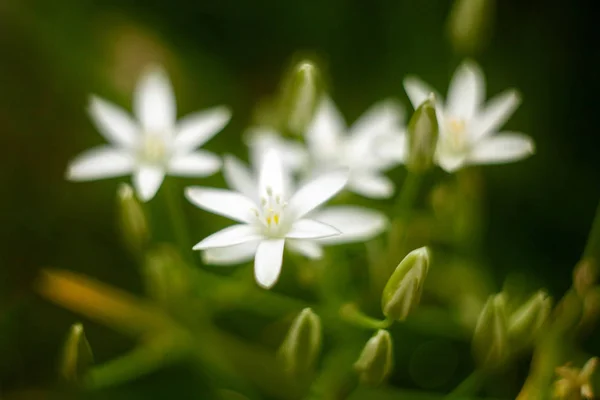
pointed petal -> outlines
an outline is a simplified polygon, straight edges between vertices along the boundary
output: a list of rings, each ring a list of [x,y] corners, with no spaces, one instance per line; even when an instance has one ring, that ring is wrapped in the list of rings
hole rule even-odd
[[[521,102],[521,98],[519,92],[515,90],[507,90],[493,98],[488,102],[484,110],[476,117],[470,139],[474,141],[490,133],[493,133],[503,125],[519,106]]]
[[[352,175],[348,185],[348,190],[369,198],[378,199],[391,197],[394,192],[394,185],[390,179],[383,175],[373,173],[366,172]]]
[[[295,240],[291,239],[287,241],[287,246],[288,250],[297,253],[301,254],[306,257],[313,260],[317,259],[321,259],[323,256],[323,249],[317,242],[310,240]]]
[[[255,260],[254,272],[257,283],[263,288],[268,289],[274,285],[279,277],[283,260],[283,253],[285,241],[284,239],[270,239],[261,241],[257,249]]]
[[[148,201],[154,197],[164,179],[165,172],[162,168],[153,166],[143,166],[133,173],[133,183],[139,198],[143,201]]]
[[[231,155],[225,155],[224,160],[224,166],[223,171],[225,180],[228,186],[234,190],[241,193],[247,197],[256,201],[258,201],[257,183],[255,178],[252,173],[252,171],[237,158]]]
[[[134,110],[144,130],[158,133],[170,130],[174,127],[176,118],[176,109],[175,98],[170,81],[165,71],[160,66],[152,66],[144,69],[137,85],[134,95]]]
[[[286,236],[287,238],[298,239],[315,239],[339,235],[340,231],[336,228],[330,225],[310,219],[301,219],[294,222],[290,230]]]
[[[89,101],[88,112],[93,122],[100,133],[110,142],[116,146],[128,148],[132,148],[136,145],[139,128],[135,122],[131,118],[123,109],[96,96],[91,96]]]
[[[86,151],[75,158],[69,165],[67,175],[67,180],[78,181],[92,180],[120,176],[128,174],[133,170],[134,160],[128,152],[107,146],[102,146]]]
[[[214,154],[206,151],[199,150],[195,152],[183,155],[175,155],[169,162],[168,170],[170,174],[180,176],[199,177],[203,177],[211,175],[218,171],[221,166],[221,159]]]
[[[205,264],[218,265],[230,265],[244,263],[253,259],[260,241],[249,241],[232,246],[206,249],[202,253],[202,259]]]
[[[436,163],[445,171],[449,173],[453,173],[459,169],[465,164],[466,160],[466,153],[459,153],[459,154],[447,152],[442,152],[438,151],[436,154]]]
[[[240,224],[238,225],[234,225],[223,229],[207,237],[193,247],[193,250],[204,250],[212,248],[217,248],[228,247],[251,241],[256,241],[262,238],[255,226],[246,224]]]
[[[185,191],[186,196],[190,202],[203,209],[213,213],[227,217],[240,222],[250,223],[256,218],[252,210],[256,210],[256,204],[251,200],[242,194],[227,190],[201,187],[188,187]]]
[[[231,112],[227,107],[219,106],[187,116],[181,120],[178,125],[174,141],[175,150],[185,152],[193,150],[201,146],[222,130],[229,121],[231,117]]]
[[[263,196],[270,191],[276,195],[284,196],[284,174],[281,160],[279,152],[274,149],[270,149],[265,155],[261,165],[259,180],[259,195]]]
[[[414,109],[416,109],[429,97],[430,93],[434,93],[436,101],[436,106],[443,104],[443,97],[436,91],[430,86],[420,79],[414,76],[409,76],[404,79],[403,84],[405,90]]]
[[[299,169],[305,165],[307,161],[308,155],[303,145],[297,142],[283,139],[279,133],[272,129],[264,127],[253,127],[245,135],[245,141],[250,149],[250,162],[255,167],[261,165],[264,155],[269,150],[273,148],[279,151],[282,156],[282,162],[285,168],[295,171]]]
[[[380,135],[388,134],[397,129],[404,118],[404,112],[402,107],[395,99],[388,99],[377,103],[370,108],[354,123],[350,129],[350,137],[353,142],[361,143],[370,138],[376,137]]]
[[[314,117],[309,126],[305,135],[306,141],[311,153],[318,159],[329,159],[334,156],[336,151],[339,151],[340,144],[345,135],[346,126],[342,116],[331,99],[324,95],[316,109]]]
[[[451,117],[470,119],[475,115],[485,97],[485,82],[483,74],[478,65],[472,61],[464,61],[457,69],[450,83],[448,91],[448,97],[446,105],[446,110]]]
[[[528,157],[534,153],[535,147],[533,140],[529,137],[520,133],[514,133],[504,132],[486,138],[476,145],[468,157],[468,163],[481,164],[506,163],[519,160]]]
[[[310,215],[313,219],[335,227],[341,231],[340,235],[319,239],[318,243],[331,244],[357,242],[360,242],[368,240],[378,235],[388,228],[389,222],[384,214],[374,210],[360,207],[350,206],[332,206],[318,211]]]
[[[343,189],[348,179],[348,173],[345,169],[324,174],[308,182],[297,191],[290,200],[288,206],[291,213],[298,219],[302,217],[314,209],[328,200]]]

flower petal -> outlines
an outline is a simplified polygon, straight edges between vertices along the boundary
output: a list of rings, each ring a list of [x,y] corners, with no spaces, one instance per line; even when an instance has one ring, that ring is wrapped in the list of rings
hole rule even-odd
[[[67,179],[74,181],[94,180],[125,175],[129,173],[133,170],[134,160],[128,152],[107,146],[102,146],[86,151],[75,158],[69,165],[67,173]]]
[[[335,157],[336,152],[339,151],[340,143],[345,135],[346,125],[342,116],[331,99],[327,96],[323,96],[317,107],[314,117],[307,129],[305,136],[310,152],[318,159],[326,160]]]
[[[456,118],[470,119],[474,116],[485,97],[485,82],[483,74],[478,65],[472,61],[464,61],[457,69],[449,85],[446,109],[449,115]]]
[[[285,243],[285,239],[271,239],[261,241],[256,252],[254,270],[256,280],[259,285],[264,288],[267,289],[271,288],[276,282],[280,274],[283,260],[283,252]]]
[[[131,148],[135,146],[139,132],[139,127],[123,109],[96,96],[91,96],[89,101],[88,112],[93,122],[100,133],[110,142],[115,145],[120,147]]]
[[[506,163],[519,160],[527,157],[533,154],[535,150],[535,146],[533,140],[529,137],[521,133],[503,132],[496,135],[488,137],[477,144],[468,157],[468,162],[480,164]]]
[[[385,135],[382,135],[375,140],[374,147],[374,153],[379,162],[379,169],[385,169],[390,168],[395,165],[405,163],[407,156],[408,138],[405,130],[399,130]]]
[[[256,180],[252,173],[252,171],[237,158],[231,155],[225,155],[224,160],[224,166],[223,170],[225,181],[229,187],[251,199],[258,201],[258,194],[256,186]]]
[[[452,173],[459,169],[464,165],[466,161],[467,153],[463,152],[458,153],[440,150],[440,149],[444,149],[438,145],[438,149],[435,156],[436,162],[442,169],[449,173]]]
[[[134,172],[133,179],[133,183],[139,198],[143,201],[147,201],[153,198],[164,180],[165,172],[163,168],[154,166],[141,166],[138,170]]]
[[[198,187],[189,187],[185,189],[185,194],[189,201],[201,208],[210,212],[224,216],[240,222],[250,223],[256,218],[252,210],[256,210],[256,204],[251,200],[242,194],[227,190],[221,189]]]
[[[287,238],[298,239],[314,239],[328,237],[338,235],[341,233],[338,229],[330,225],[310,219],[301,219],[294,222],[290,230],[286,236]]]
[[[170,81],[165,71],[160,66],[151,66],[144,69],[137,85],[134,95],[134,109],[137,117],[145,130],[158,133],[164,133],[171,130],[174,127],[176,118],[176,109],[175,98]]]
[[[377,211],[365,208],[352,206],[332,206],[315,212],[311,217],[313,219],[335,227],[341,231],[340,235],[319,239],[317,243],[331,244],[355,242],[360,242],[368,240],[382,233],[388,226],[389,221],[384,214]]]
[[[383,175],[378,174],[374,172],[360,172],[362,173],[353,174],[348,183],[348,190],[369,198],[379,199],[384,198],[388,198],[394,194],[394,184],[390,179]]]
[[[291,239],[287,241],[287,246],[288,250],[297,253],[301,254],[306,257],[313,260],[323,258],[323,248],[316,242],[312,240],[295,240]]]
[[[259,195],[263,196],[271,191],[274,195],[278,195],[284,197],[284,174],[281,160],[279,152],[275,149],[270,149],[265,155],[260,168],[259,183]]]
[[[404,79],[403,84],[405,90],[414,109],[416,109],[429,97],[430,93],[434,93],[435,98],[436,102],[436,106],[443,104],[443,97],[436,91],[422,80],[414,76],[409,76]]]
[[[471,133],[471,140],[474,141],[490,133],[494,133],[499,128],[503,125],[519,106],[521,102],[520,95],[518,91],[510,89],[496,96],[489,101],[482,112],[477,116],[474,122],[474,126]]]
[[[340,170],[324,174],[310,181],[301,187],[291,198],[288,206],[291,213],[293,213],[295,218],[299,219],[320,205],[328,200],[343,189],[348,180],[348,170]]]
[[[283,139],[279,133],[272,129],[263,127],[254,127],[245,134],[245,140],[250,149],[250,161],[253,166],[261,165],[263,157],[267,151],[273,148],[279,151],[282,157],[282,161],[284,168],[290,169],[291,171],[295,171],[303,167],[307,161],[308,155],[303,145],[297,142]]]
[[[205,250],[211,248],[217,248],[228,247],[251,241],[257,241],[262,237],[255,226],[246,224],[238,224],[223,229],[207,237],[198,243],[193,248],[193,250]]]
[[[244,263],[253,259],[255,255],[259,242],[260,241],[250,241],[231,246],[207,249],[202,252],[202,259],[205,264],[220,265],[230,265]]]
[[[180,121],[177,128],[177,132],[174,139],[174,146],[176,150],[185,152],[193,150],[205,143],[224,128],[231,118],[231,112],[226,106],[219,106],[187,116]]]
[[[351,141],[357,146],[361,146],[361,144],[367,142],[373,138],[382,135],[388,134],[398,129],[400,124],[404,118],[403,108],[398,102],[393,99],[388,99],[377,103],[368,109],[352,126],[349,132]]]
[[[218,171],[221,166],[221,159],[214,154],[206,151],[199,150],[195,152],[183,155],[176,155],[169,161],[168,170],[170,174],[181,176],[199,177],[203,177],[211,175]]]

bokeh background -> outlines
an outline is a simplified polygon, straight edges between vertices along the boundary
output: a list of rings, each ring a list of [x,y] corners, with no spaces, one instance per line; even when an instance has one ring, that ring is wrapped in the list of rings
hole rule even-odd
[[[51,304],[35,294],[31,286],[43,266],[79,271],[134,293],[142,293],[142,283],[133,258],[123,245],[116,222],[116,180],[72,184],[63,178],[68,161],[84,149],[103,142],[84,112],[89,93],[96,93],[130,109],[132,89],[141,69],[149,62],[164,63],[172,78],[178,101],[179,115],[222,103],[233,108],[233,120],[205,147],[220,154],[228,152],[244,157],[243,132],[262,118],[290,63],[305,55],[314,58],[322,69],[327,89],[350,122],[374,102],[391,96],[399,99],[411,111],[401,83],[407,73],[417,74],[443,92],[464,54],[454,48],[448,34],[449,0],[407,1],[403,0],[251,1],[183,1],[1,0],[0,5],[0,301],[0,396],[27,390],[23,398],[42,398],[44,391],[57,386],[56,360],[69,325],[82,318]],[[481,64],[486,74],[490,96],[510,86],[520,89],[524,102],[506,127],[531,134],[537,144],[537,154],[524,162],[478,169],[483,194],[480,213],[485,225],[477,239],[481,259],[488,265],[493,286],[499,290],[508,278],[546,288],[558,298],[570,287],[571,269],[580,257],[600,196],[600,141],[596,124],[600,61],[596,39],[593,5],[587,1],[497,0],[488,38],[481,49],[469,55]],[[205,398],[204,385],[185,365],[177,365],[91,396],[115,399]],[[132,341],[95,322],[85,326],[98,361],[110,360],[131,348]],[[199,240],[226,222],[184,205],[193,237]],[[156,240],[170,239],[163,208],[153,205]],[[586,344],[588,352],[600,354],[600,342],[592,337]],[[223,185],[219,175],[202,182],[207,185]],[[391,173],[402,182],[402,169]],[[195,180],[181,180],[180,185],[195,184]]]

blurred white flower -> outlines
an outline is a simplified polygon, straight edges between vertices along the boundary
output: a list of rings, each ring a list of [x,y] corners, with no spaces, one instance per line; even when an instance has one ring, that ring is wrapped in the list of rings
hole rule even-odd
[[[377,211],[361,207],[345,205],[341,206],[331,206],[321,209],[316,209],[310,212],[307,217],[332,226],[340,231],[340,235],[314,239],[288,239],[288,250],[298,253],[312,259],[320,258],[324,254],[321,246],[365,241],[375,237],[386,229],[388,225],[388,221],[384,214]],[[234,190],[256,201],[259,197],[256,188],[256,174],[239,160],[232,156],[225,156],[223,172],[228,186]],[[211,264],[229,265],[249,261],[253,256],[257,245],[245,243],[236,246],[206,249],[203,253],[203,258],[206,263]],[[291,188],[292,180],[290,176],[285,176],[290,171],[284,171],[284,179],[286,187]]]
[[[520,160],[534,153],[534,142],[530,137],[518,132],[504,132],[496,133],[512,114],[520,103],[520,96],[516,90],[507,90],[492,99],[484,105],[485,95],[485,82],[483,74],[479,67],[472,61],[465,61],[457,69],[450,83],[446,103],[440,95],[419,79],[415,77],[407,77],[404,81],[404,86],[410,100],[415,109],[433,92],[436,99],[436,109],[439,126],[439,139],[436,152],[436,161],[446,172],[453,172],[467,164],[482,164],[505,163]]]
[[[219,157],[209,152],[197,149],[223,128],[230,118],[230,111],[225,107],[221,106],[193,114],[176,123],[176,105],[172,87],[168,77],[162,68],[154,66],[145,70],[138,83],[134,94],[133,107],[137,121],[131,118],[123,109],[96,96],[91,97],[89,111],[91,118],[102,135],[108,140],[109,144],[91,149],[81,154],[70,163],[67,174],[68,179],[78,181],[93,180],[132,174],[133,185],[140,199],[147,201],[154,197],[166,174],[181,176],[207,177],[220,169],[221,161]]]
[[[339,192],[347,182],[347,171],[339,170],[324,174],[307,183],[292,194],[286,193],[284,171],[279,154],[275,149],[265,154],[261,165],[258,185],[247,181],[243,191],[237,192],[220,189],[192,187],[186,189],[186,196],[192,203],[205,210],[231,218],[242,223],[224,229],[206,238],[194,246],[194,250],[228,248],[228,253],[239,252],[234,255],[243,260],[254,256],[254,270],[257,283],[264,288],[271,288],[276,282],[280,273],[285,242],[289,239],[302,241],[339,235],[340,231],[332,226],[307,217],[307,214]]]
[[[298,171],[305,167],[307,163],[307,153],[302,144],[296,141],[284,139],[277,131],[267,127],[254,127],[247,132],[245,141],[249,148],[250,163],[254,166],[259,166],[264,155],[268,150],[273,149],[280,153],[283,167],[291,171]]]

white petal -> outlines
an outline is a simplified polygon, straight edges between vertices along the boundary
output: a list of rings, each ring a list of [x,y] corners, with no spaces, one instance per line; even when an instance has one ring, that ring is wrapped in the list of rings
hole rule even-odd
[[[223,127],[227,124],[231,117],[231,112],[227,107],[219,106],[187,116],[178,123],[176,135],[174,141],[174,145],[177,151],[191,151],[202,145],[223,129]]]
[[[443,147],[438,147],[438,149],[435,156],[437,164],[444,170],[449,173],[452,173],[459,169],[463,166],[466,161],[467,153],[463,152],[458,153],[452,152],[443,151]]]
[[[94,180],[125,175],[129,173],[133,170],[134,160],[128,152],[106,146],[91,149],[77,156],[69,165],[67,173],[67,179],[77,181]]]
[[[188,187],[185,191],[186,196],[190,202],[203,209],[241,222],[249,223],[256,218],[252,210],[256,210],[256,204],[251,200],[242,194],[227,190],[221,189],[198,187]]]
[[[348,190],[369,198],[379,199],[384,198],[389,198],[394,192],[394,185],[390,179],[383,175],[373,173],[365,172],[358,174],[353,174],[348,183]]]
[[[257,283],[263,288],[268,289],[274,285],[279,277],[283,260],[283,253],[285,241],[284,239],[273,239],[269,240],[262,240],[258,246],[255,258],[254,272]]]
[[[250,149],[250,161],[254,167],[261,165],[263,157],[267,151],[273,148],[279,151],[282,156],[282,162],[285,168],[295,171],[301,168],[306,164],[308,155],[303,146],[297,142],[283,139],[279,133],[271,128],[263,127],[253,127],[245,135],[245,140]]]
[[[88,109],[91,118],[99,132],[110,142],[115,145],[121,147],[130,148],[135,147],[139,133],[139,127],[124,110],[96,96],[91,96]]]
[[[256,180],[252,173],[252,171],[237,158],[231,155],[225,155],[224,160],[224,166],[223,171],[225,180],[228,186],[236,191],[241,193],[247,197],[258,201],[257,185]]]
[[[281,160],[279,152],[274,149],[270,149],[265,155],[260,168],[259,183],[259,195],[263,196],[271,190],[274,195],[284,196],[284,174]]]
[[[401,105],[392,99],[388,99],[375,104],[364,113],[352,126],[350,130],[350,139],[354,145],[359,147],[373,138],[383,135],[389,134],[398,129],[403,119],[403,110]]]
[[[144,69],[137,85],[134,95],[134,107],[136,115],[145,130],[158,133],[163,133],[173,128],[175,124],[176,116],[176,109],[175,98],[171,84],[166,73],[161,67],[156,66],[152,66]]]
[[[403,84],[405,90],[414,109],[416,109],[429,97],[430,93],[434,93],[436,101],[436,105],[440,105],[443,104],[443,98],[438,92],[433,89],[427,84],[420,79],[413,76],[409,76],[404,79]]]
[[[468,158],[469,163],[489,164],[496,163],[506,163],[519,160],[527,157],[533,154],[535,149],[534,143],[532,139],[524,134],[503,132],[493,136],[487,137],[475,146]]]
[[[332,226],[340,230],[342,234],[327,238],[319,239],[318,242],[328,244],[366,241],[382,233],[388,226],[388,221],[385,215],[377,211],[365,208],[352,206],[332,206],[311,214],[311,218]]]
[[[471,61],[464,61],[457,69],[450,83],[448,91],[448,97],[446,105],[446,109],[449,115],[456,118],[462,118],[469,119],[473,117],[481,104],[485,97],[485,83],[483,74],[478,65]]]
[[[348,179],[348,173],[345,169],[324,174],[310,181],[300,188],[291,198],[288,206],[290,211],[296,218],[300,218],[320,205],[328,200],[343,189]]]
[[[313,239],[322,238],[339,235],[340,231],[336,228],[330,225],[310,219],[301,219],[294,222],[290,230],[286,236],[287,238],[298,239]]]
[[[381,169],[386,169],[397,164],[401,164],[405,162],[408,154],[407,152],[408,140],[406,131],[402,130],[378,137],[374,145],[374,152],[377,158],[380,162]]]
[[[226,247],[213,248],[207,249],[202,252],[202,259],[205,264],[220,265],[230,265],[244,263],[253,259],[260,241],[248,241],[248,242]]]
[[[165,172],[162,168],[153,166],[143,166],[133,173],[133,184],[139,197],[143,201],[147,201],[153,198],[163,181],[164,180]]]
[[[221,159],[214,154],[206,151],[199,150],[195,152],[183,155],[176,155],[169,161],[168,170],[170,174],[179,176],[202,177],[208,176],[213,174],[219,170],[221,166]]]
[[[335,152],[339,151],[340,144],[344,137],[344,133],[346,126],[342,116],[331,99],[324,95],[316,109],[314,117],[307,129],[305,136],[308,146],[311,152],[316,158],[323,159],[328,159],[335,156]]]
[[[287,249],[292,252],[299,253],[310,259],[321,259],[323,256],[323,249],[317,242],[310,240],[295,240],[291,239],[287,241]]]
[[[520,94],[515,90],[507,90],[496,96],[489,101],[482,112],[477,116],[474,122],[474,126],[471,133],[471,140],[475,140],[495,131],[503,125],[519,106],[521,101]]]
[[[259,240],[262,237],[254,225],[240,224],[238,225],[234,225],[223,229],[207,237],[193,247],[193,250],[203,250],[211,248],[219,248],[232,246],[251,241]]]

